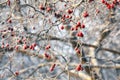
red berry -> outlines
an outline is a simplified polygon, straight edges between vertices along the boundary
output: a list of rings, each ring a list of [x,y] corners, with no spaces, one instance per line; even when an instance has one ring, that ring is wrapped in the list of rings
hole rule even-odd
[[[41,6],[40,4],[39,9],[44,10],[45,10],[45,9],[42,4]]]
[[[23,48],[24,50],[28,48],[29,47],[25,44],[24,43]]]
[[[62,31],[64,28],[63,24],[60,28]]]
[[[5,38],[4,34],[3,36],[2,34],[2,38]]]
[[[84,16],[85,18],[89,16],[88,12],[86,10],[83,14],[83,18]]]
[[[107,2],[105,0],[101,0],[102,4],[103,3]]]
[[[115,8],[113,7],[115,6],[112,2],[111,7],[111,8]]]
[[[78,32],[77,35],[79,37],[83,37],[84,36],[82,32]]]
[[[100,12],[97,8],[96,11],[97,14],[100,13]]]
[[[56,65],[57,64],[53,64],[50,68],[50,71],[53,71]]]
[[[4,45],[1,45],[1,48],[4,48]]]
[[[69,18],[70,19],[73,17],[70,15]]]
[[[15,49],[18,50],[18,46],[15,46]]]
[[[75,51],[78,50],[78,47],[75,47]]]
[[[74,31],[74,27],[71,27],[71,31]]]
[[[79,22],[78,21],[76,26],[78,27],[81,26],[81,23]]]
[[[20,41],[18,38],[17,43],[21,43],[21,39]]]
[[[33,46],[31,45],[28,47],[31,49],[33,49]]]
[[[7,3],[8,6],[10,6],[10,0],[8,0]]]
[[[74,11],[70,9],[68,9],[67,13],[68,11],[68,14],[70,14]]]
[[[33,27],[33,30],[35,30],[35,27]]]
[[[85,25],[83,24],[82,23],[81,28],[85,28]]]
[[[109,3],[107,6],[108,9],[111,9],[111,5]]]
[[[4,42],[2,42],[2,45],[4,45]]]
[[[12,23],[12,20],[10,19],[7,20],[8,23]]]
[[[35,46],[38,44],[34,43],[32,45],[33,47],[37,47]]]
[[[77,48],[76,53],[80,54],[81,53],[79,49],[78,50]]]
[[[81,65],[80,63],[76,68],[77,71],[83,70],[82,66]]]
[[[19,74],[18,70],[17,72],[16,70],[15,75],[18,76]]]
[[[77,31],[78,29],[77,25],[74,29]]]
[[[46,9],[48,12],[52,10],[51,9],[50,7],[46,7],[48,8]]]
[[[117,0],[114,0],[113,3],[114,4],[118,3],[117,2]]]
[[[45,53],[44,54],[44,55],[46,59],[50,59],[51,58],[49,54]]]
[[[7,49],[9,46],[8,42],[6,45]]]
[[[65,15],[66,18],[70,18],[70,16],[69,15]]]

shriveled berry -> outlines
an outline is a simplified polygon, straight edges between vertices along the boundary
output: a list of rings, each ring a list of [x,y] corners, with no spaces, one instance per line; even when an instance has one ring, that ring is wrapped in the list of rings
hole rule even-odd
[[[85,18],[89,16],[88,12],[86,10],[83,14],[83,18],[84,16]]]
[[[47,50],[51,48],[51,47],[52,46],[48,45],[44,48]]]
[[[51,59],[50,55],[46,53],[44,53],[45,58],[49,60],[50,59]]]
[[[56,65],[57,64],[53,64],[50,68],[50,71],[53,71]]]

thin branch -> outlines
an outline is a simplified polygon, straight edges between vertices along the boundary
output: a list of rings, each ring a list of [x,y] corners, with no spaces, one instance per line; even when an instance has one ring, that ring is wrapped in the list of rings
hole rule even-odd
[[[69,39],[71,38],[65,39],[64,39],[52,36],[49,36],[49,39],[52,40],[57,40],[65,42],[77,42],[74,40]],[[118,51],[107,48],[101,48],[101,50],[108,51],[116,54],[120,54],[120,52]],[[86,43],[82,43],[83,46],[89,47],[98,48],[98,46],[96,45],[94,45]],[[42,40],[47,40],[47,38],[42,38],[44,39],[39,39]]]
[[[23,7],[30,7],[34,9],[34,11],[41,13],[43,16],[44,14],[44,13],[38,10],[33,6],[28,4],[24,4],[20,6]]]

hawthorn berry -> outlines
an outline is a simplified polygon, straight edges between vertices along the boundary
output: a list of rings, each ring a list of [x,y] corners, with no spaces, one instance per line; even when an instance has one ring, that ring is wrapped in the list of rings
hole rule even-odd
[[[27,44],[24,44],[23,47],[24,50],[28,48]]]
[[[78,50],[78,47],[75,47],[74,49],[75,51]]]
[[[115,5],[113,3],[110,5],[112,7],[110,8],[114,8]]]
[[[4,48],[4,45],[1,45],[1,48]]]
[[[19,39],[18,38],[17,43],[20,43],[23,42]]]
[[[77,31],[78,30],[78,26],[77,25],[74,29]]]
[[[53,64],[50,68],[50,71],[53,71],[56,65],[57,64]]]
[[[85,25],[83,24],[82,23],[81,28],[85,28]]]
[[[59,28],[62,30],[65,28],[63,25]]]
[[[70,27],[72,28],[69,30],[74,31],[74,27]]]
[[[84,36],[82,32],[81,31],[76,34],[78,37],[83,37]]]
[[[78,71],[82,71],[83,69],[80,63],[75,69]]]
[[[58,12],[54,12],[56,13],[54,14],[56,18],[60,18],[61,16],[62,15]]]
[[[67,13],[70,14],[74,11],[70,9],[68,9]]]
[[[9,46],[8,42],[6,45],[7,49]]]
[[[19,74],[18,70],[17,72],[16,70],[15,75],[18,76]]]
[[[4,42],[2,42],[2,45],[4,45]]]
[[[51,9],[50,7],[46,7],[48,8],[46,9],[48,12],[52,10]]]
[[[15,49],[18,50],[18,46],[15,46]]]
[[[9,29],[12,31],[15,29],[11,28]]]
[[[3,36],[2,34],[2,38],[5,38],[4,34]]]
[[[35,30],[35,27],[33,27],[33,30]]]
[[[76,26],[78,27],[82,25],[81,24],[80,21],[78,21]]]
[[[11,2],[10,4],[10,0],[8,0],[7,3],[8,6],[10,6]]]
[[[100,10],[96,9],[96,12],[97,14],[100,13]]]
[[[34,43],[32,45],[33,47],[37,47],[35,46],[38,44]]]
[[[40,4],[39,9],[41,10],[45,10],[45,9],[42,4]]]
[[[117,0],[113,0],[113,4],[116,4],[117,2]]]
[[[83,18],[84,16],[85,18],[89,16],[88,12],[86,10],[83,14]]]
[[[12,23],[12,20],[10,19],[7,20],[8,23]]]
[[[29,48],[32,49],[33,47],[34,46],[30,45]]]
[[[45,52],[44,55],[46,59],[50,59],[51,58],[50,55]]]
[[[69,15],[65,15],[66,18],[70,18],[70,16]]]
[[[51,47],[52,46],[48,45],[44,48],[47,50],[51,48]]]
[[[105,0],[101,0],[102,4],[103,3],[107,2]]]
[[[77,48],[76,53],[80,54],[81,53],[79,49],[78,50]]]
[[[111,5],[109,4],[107,5],[106,5],[108,9],[111,9]]]

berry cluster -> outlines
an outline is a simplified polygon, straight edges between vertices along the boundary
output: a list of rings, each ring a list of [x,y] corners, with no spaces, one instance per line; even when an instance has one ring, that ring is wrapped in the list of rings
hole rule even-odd
[[[105,6],[109,9],[113,9],[117,4],[118,2],[119,4],[120,0],[113,0],[112,3],[109,3],[105,0],[101,0],[101,2],[105,5],[107,5]]]

